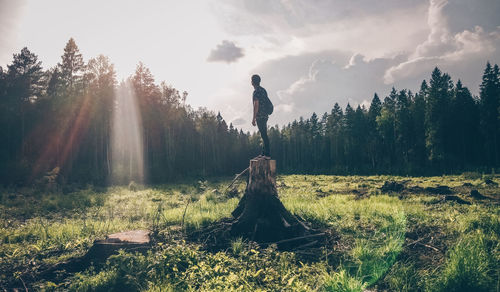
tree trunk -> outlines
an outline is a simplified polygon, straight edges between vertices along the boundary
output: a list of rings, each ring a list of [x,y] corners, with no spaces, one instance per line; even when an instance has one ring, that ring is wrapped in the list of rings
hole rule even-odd
[[[310,229],[288,211],[286,209],[279,199],[276,187],[276,160],[254,159],[250,160],[249,175],[249,179],[245,193],[238,205],[232,214],[235,219],[231,227],[231,234],[238,235],[259,242],[269,243],[291,238],[303,236],[309,234]]]

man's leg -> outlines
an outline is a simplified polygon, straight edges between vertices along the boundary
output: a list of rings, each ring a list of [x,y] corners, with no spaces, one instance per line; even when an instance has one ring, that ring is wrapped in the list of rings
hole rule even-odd
[[[270,156],[270,150],[269,141],[267,133],[267,122],[268,118],[266,117],[260,117],[262,118],[257,118],[257,125],[263,141],[263,153],[261,153],[265,156]]]

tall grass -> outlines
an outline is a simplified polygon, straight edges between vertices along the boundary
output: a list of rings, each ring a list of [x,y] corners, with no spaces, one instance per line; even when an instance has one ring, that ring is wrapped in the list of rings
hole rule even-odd
[[[479,230],[463,237],[458,242],[450,251],[443,270],[435,285],[435,291],[445,291],[456,292],[475,291],[479,292],[491,290],[495,283],[491,275],[499,271],[491,269],[495,267],[498,268],[498,263],[491,262],[499,259],[491,258],[487,248],[485,235]]]

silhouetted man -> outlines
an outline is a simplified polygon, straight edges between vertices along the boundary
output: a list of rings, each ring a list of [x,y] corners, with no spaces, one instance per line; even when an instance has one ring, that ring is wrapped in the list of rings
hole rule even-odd
[[[266,90],[260,86],[261,79],[259,75],[253,75],[251,78],[251,83],[254,88],[253,97],[253,117],[252,124],[253,126],[257,125],[263,141],[263,147],[261,156],[262,156],[266,159],[270,159],[270,150],[269,141],[267,133],[267,128],[268,114],[269,112],[266,108],[269,100],[267,94]]]

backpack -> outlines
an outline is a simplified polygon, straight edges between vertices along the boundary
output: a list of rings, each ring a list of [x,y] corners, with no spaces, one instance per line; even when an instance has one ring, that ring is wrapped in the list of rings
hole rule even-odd
[[[267,93],[264,100],[263,108],[264,110],[263,112],[267,115],[271,115],[273,113],[274,107],[271,101],[267,95]]]

